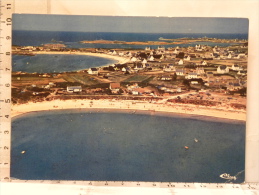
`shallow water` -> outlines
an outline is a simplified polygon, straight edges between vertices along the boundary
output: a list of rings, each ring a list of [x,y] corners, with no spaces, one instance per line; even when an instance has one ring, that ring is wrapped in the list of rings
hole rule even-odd
[[[244,181],[245,138],[245,124],[219,121],[202,120],[179,117],[158,116],[147,114],[135,114],[112,112],[101,112],[73,110],[62,111],[40,112],[27,114],[12,121],[12,153],[11,176],[18,179],[71,180],[144,181],[185,182],[213,182],[221,183],[226,181],[218,176],[225,172],[231,175],[238,175],[236,181],[231,182],[240,183]],[[188,151],[183,147],[189,146]],[[25,154],[20,153],[25,150]],[[193,141],[197,138],[198,142]]]
[[[101,57],[82,55],[68,55],[60,54],[62,55],[42,54],[38,54],[40,55],[30,56],[20,56],[14,55],[12,58],[12,65],[13,71],[21,71],[31,73],[37,72],[38,73],[46,73],[65,72],[83,70],[88,69],[92,67],[97,67],[109,65],[119,62],[116,60]]]

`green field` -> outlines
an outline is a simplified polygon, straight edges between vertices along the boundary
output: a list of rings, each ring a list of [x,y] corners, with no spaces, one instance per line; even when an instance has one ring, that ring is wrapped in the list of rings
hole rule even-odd
[[[81,83],[81,84],[89,86],[98,84],[102,83],[100,81],[93,77],[88,75],[72,74],[66,74],[68,75],[64,75],[63,78],[65,80],[68,82],[72,82],[72,83],[74,82]]]
[[[135,75],[131,77],[126,79],[127,80],[122,81],[126,83],[128,83],[126,82],[132,83],[136,82],[134,83],[148,82],[151,78],[152,80],[153,76],[147,75]]]

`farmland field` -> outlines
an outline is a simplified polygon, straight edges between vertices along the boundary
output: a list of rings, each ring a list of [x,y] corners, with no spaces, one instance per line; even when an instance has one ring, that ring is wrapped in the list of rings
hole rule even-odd
[[[138,83],[146,81],[152,78],[152,76],[148,75],[135,75],[123,81],[124,82],[137,82]]]

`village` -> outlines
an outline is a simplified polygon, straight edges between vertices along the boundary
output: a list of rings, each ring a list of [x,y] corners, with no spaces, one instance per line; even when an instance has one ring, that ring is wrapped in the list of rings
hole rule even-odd
[[[74,72],[46,73],[36,73],[12,72],[12,100],[14,104],[20,104],[30,102],[48,101],[58,99],[101,99],[140,100],[170,102],[174,102],[188,104],[215,106],[219,105],[245,110],[246,106],[247,70],[247,65],[248,47],[247,43],[237,44],[227,47],[201,45],[199,44],[183,48],[178,46],[171,48],[166,48],[162,46],[147,47],[144,49],[107,49],[85,48],[76,49],[68,48],[62,43],[45,44],[40,47],[23,47],[13,46],[13,54],[18,55],[35,55],[43,53],[56,54],[70,54],[74,55],[87,54],[95,54],[101,57],[103,55],[122,58],[127,61],[123,63],[118,63],[103,67],[92,67],[88,69]]]

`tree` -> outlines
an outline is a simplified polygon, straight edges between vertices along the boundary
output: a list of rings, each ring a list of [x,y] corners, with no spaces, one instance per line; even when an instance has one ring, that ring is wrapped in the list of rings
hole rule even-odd
[[[186,87],[190,87],[190,83],[189,80],[185,79],[183,81],[183,85],[188,86]]]
[[[175,72],[172,78],[174,81],[177,80],[177,74]]]
[[[183,59],[185,54],[183,53],[185,52],[181,52],[175,57]]]
[[[246,94],[246,87],[244,87],[237,92],[239,92],[241,96],[245,96]]]

